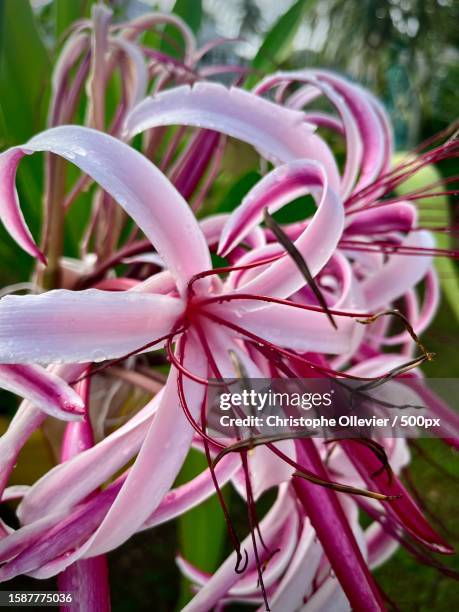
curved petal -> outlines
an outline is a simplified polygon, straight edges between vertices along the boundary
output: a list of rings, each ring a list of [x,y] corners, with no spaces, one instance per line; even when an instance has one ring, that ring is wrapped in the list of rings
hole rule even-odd
[[[37,258],[44,263],[46,263],[46,259],[35,243],[31,233],[26,224],[20,208],[18,196],[15,184],[16,168],[25,153],[19,149],[15,148],[6,151],[0,154],[0,219],[11,236],[26,252]]]
[[[339,111],[343,105],[348,108],[357,125],[363,147],[360,178],[354,190],[359,190],[370,184],[383,172],[388,169],[392,154],[392,141],[390,125],[382,106],[376,102],[373,96],[364,89],[351,83],[345,79],[330,71],[320,70],[306,71],[280,73],[279,76],[293,80],[302,80],[309,79],[319,81],[324,92],[328,95],[323,89],[324,83],[333,89],[335,99],[330,98]],[[313,92],[307,91],[303,93],[301,89],[290,97],[289,103],[295,107],[308,103],[318,95]],[[265,80],[267,86],[269,79],[275,80],[278,74]],[[336,106],[336,98],[341,100],[340,107]],[[352,140],[346,144],[352,146]]]
[[[338,329],[333,328],[325,314],[292,307],[287,305],[273,304],[254,310],[252,301],[251,308],[244,312],[242,306],[238,303],[238,311],[220,308],[223,318],[276,345],[303,352],[314,352],[336,354],[346,353],[351,349],[353,342],[353,332],[357,327],[361,328],[354,320],[347,317],[335,317]]]
[[[44,514],[45,516],[10,533],[7,538],[0,540],[0,560],[9,562],[0,569],[0,580],[5,580],[24,572],[38,578],[53,575],[61,570],[65,565],[65,552],[75,548],[82,542],[98,527],[109,510],[120,490],[125,479],[124,474],[105,489],[93,495],[70,511],[65,508]],[[142,530],[170,519],[212,494],[214,490],[213,484],[207,473],[203,472],[200,476],[170,492],[150,518],[151,524],[143,523]],[[238,458],[234,456],[224,458],[215,469],[219,477],[226,481],[238,465]],[[8,498],[23,496],[26,491],[17,487],[9,493]],[[74,553],[75,557],[82,553],[84,547]],[[177,494],[177,499],[172,498]]]
[[[95,512],[89,514],[84,506],[80,507],[82,514],[91,525],[99,524],[91,537],[80,545],[72,546],[69,539],[67,549],[74,548],[72,552],[59,556],[34,572],[35,577],[44,578],[52,576],[62,571],[78,559],[98,555],[119,545],[137,531],[148,517],[157,507],[174,480],[188,451],[194,433],[182,412],[177,395],[177,375],[174,369],[169,376],[158,412],[151,424],[143,445],[135,463],[129,472],[108,512],[103,497],[113,495],[113,487],[109,487],[98,495],[100,503]],[[203,387],[189,380],[184,380],[184,387],[194,418],[198,417],[203,396]],[[191,367],[199,375],[206,374],[206,365],[194,343],[189,343],[185,360],[186,367]],[[69,533],[68,529],[62,533],[62,538],[72,538],[73,526]],[[69,519],[73,522],[78,516],[78,507]],[[163,460],[167,451],[168,461]],[[174,442],[174,449],[172,453],[172,438]],[[55,545],[61,546],[58,540]]]
[[[376,308],[385,306],[400,297],[409,289],[413,287],[426,276],[432,264],[432,256],[422,254],[406,255],[394,254],[390,256],[386,264],[376,273],[362,282],[361,286],[364,293],[368,308],[370,311]],[[433,248],[435,244],[431,234],[426,231],[410,233],[403,241],[400,246],[405,247],[427,249]]]
[[[12,148],[0,155],[0,214],[11,234],[26,251],[37,255],[36,248],[30,237],[19,210],[14,184],[17,165],[24,154],[42,151],[48,151],[65,158],[91,177],[124,208],[154,245],[183,289],[190,278],[197,272],[210,268],[210,257],[205,241],[194,216],[184,199],[165,176],[145,157],[124,143],[102,132],[79,126],[61,126],[39,133],[23,146]]]
[[[211,610],[215,605],[230,589],[238,580],[238,575],[234,570],[236,559],[236,553],[233,552],[197,594],[185,607],[182,612],[201,612],[204,610]],[[285,515],[293,511],[293,506],[291,497],[286,494],[286,488],[281,488],[276,501],[267,514],[260,522],[260,527],[266,546],[269,547],[275,543],[276,538],[281,530],[285,521]],[[248,562],[247,571],[254,567],[255,561],[251,543],[251,535],[249,534],[244,540],[241,545],[241,550],[245,549],[248,556]]]
[[[322,93],[328,97],[340,114],[343,121],[347,142],[348,156],[343,183],[343,190],[347,195],[354,182],[356,165],[360,163],[360,178],[354,190],[363,188],[371,183],[383,172],[388,170],[392,155],[392,136],[390,124],[382,105],[366,90],[330,71],[320,70],[301,70],[303,71],[281,72],[267,77],[257,86],[256,91],[262,93],[278,85],[283,87],[290,82],[306,82],[310,84],[302,87],[290,96],[286,104],[293,108],[300,108],[316,99]],[[363,152],[348,150],[363,145]]]
[[[364,149],[363,153],[361,175],[355,190],[364,188],[375,180],[383,170],[391,156],[391,151],[387,149],[388,144],[381,120],[381,110],[377,111],[364,90],[356,87],[345,80],[328,71],[315,71],[315,75],[321,80],[331,85],[338,94],[342,96],[356,119],[360,131]]]
[[[368,207],[355,213],[346,215],[347,220],[345,234],[352,234],[373,235],[379,233],[384,233],[394,231],[408,232],[412,230],[417,220],[417,211],[414,206],[406,202],[398,202],[382,207],[372,208]]]
[[[17,575],[27,573],[32,573],[38,577],[48,567],[60,562],[66,568],[70,563],[65,564],[69,551],[73,550],[95,530],[105,516],[117,490],[117,483],[114,483],[90,499],[87,503],[79,505],[70,513],[63,511],[51,513],[39,520],[24,526],[14,532],[7,538],[0,540],[0,557],[9,561],[0,567],[0,581],[8,580]]]
[[[296,549],[288,568],[285,574],[281,580],[270,601],[273,610],[298,610],[303,602],[305,595],[309,590],[323,554],[322,548],[307,517],[304,521],[303,526]]]
[[[127,40],[135,41],[146,31],[150,30],[159,25],[170,25],[177,29],[182,36],[185,47],[185,59],[187,63],[192,63],[196,52],[196,41],[193,32],[185,21],[179,17],[173,14],[162,13],[158,12],[150,12],[117,26],[122,30],[122,34]]]
[[[34,405],[48,414],[64,420],[79,420],[84,414],[84,403],[80,396],[64,381],[54,374],[37,365],[0,365],[0,387],[17,394],[28,400]]]
[[[99,612],[111,612],[107,560],[105,556],[100,556],[89,559],[82,560],[72,565],[58,576],[58,588],[61,593],[66,593],[70,592],[74,594],[74,601],[78,601],[80,610],[91,610]],[[68,606],[61,606],[62,612],[72,612],[73,604]]]
[[[192,441],[194,431],[186,419],[180,404],[177,392],[177,373],[175,368],[169,375],[159,407],[150,427],[136,461],[131,469],[123,486],[113,505],[92,539],[84,556],[94,556],[117,547],[133,534],[159,505],[162,499],[173,483],[185,459]],[[193,338],[187,345],[185,360],[185,367],[191,368],[197,375],[206,376],[207,364],[198,345]],[[184,380],[184,391],[194,418],[198,418],[204,394],[203,386],[189,380]]]
[[[38,295],[18,296],[9,295],[0,300],[0,362],[6,363],[37,362],[66,362],[99,361],[123,356],[169,333],[183,309],[181,300],[167,296],[146,294],[138,292],[114,292],[89,289],[84,291],[55,290]]]
[[[46,418],[46,414],[43,410],[36,408],[30,401],[24,400],[11,421],[7,430],[0,438],[0,495],[4,488],[17,461],[17,458],[22,448],[34,431],[39,428]],[[69,365],[52,366],[47,370],[65,381],[70,381],[80,376],[83,372],[86,366],[73,364]]]
[[[287,102],[288,108],[301,109],[305,103],[310,102],[316,95],[311,89],[311,85],[317,90],[328,98],[339,112],[342,122],[337,124],[333,122],[334,118],[329,115],[312,115],[312,119],[318,119],[320,123],[339,131],[343,129],[346,137],[346,161],[340,193],[344,199],[349,196],[355,184],[359,171],[363,153],[362,139],[358,129],[358,125],[346,101],[341,94],[337,93],[331,85],[317,78],[313,71],[303,71],[299,72],[281,72],[268,77],[260,82],[254,91],[259,94],[279,84],[294,82],[310,83],[309,85],[296,91]],[[306,120],[308,115],[304,114]]]
[[[80,560],[70,566],[58,576],[58,587],[61,592],[75,592],[79,607],[83,610],[97,610],[101,612],[111,612],[108,576],[108,569],[106,556],[102,555],[88,559]],[[87,409],[85,417],[82,421],[68,425],[65,430],[61,448],[61,461],[63,462],[94,446],[94,436]],[[89,388],[88,384],[82,384],[79,389],[84,397],[89,396]],[[63,612],[72,612],[72,606],[63,606]]]
[[[307,226],[294,243],[304,258],[313,276],[317,274],[330,258],[335,250],[342,233],[344,222],[344,214],[342,205],[337,195],[330,187],[328,176],[323,167],[314,162],[296,160],[289,164],[276,168],[257,184],[230,217],[223,231],[219,253],[225,253],[231,248],[262,220],[263,211],[266,207],[270,212],[274,212],[299,195],[313,191],[314,195],[321,192],[321,197],[315,214]],[[306,283],[303,276],[292,259],[286,256],[258,274],[256,278],[244,285],[244,290],[261,295],[274,295],[278,297],[287,297],[302,287]]]
[[[215,486],[211,477],[209,468],[185,484],[169,491],[157,508],[145,521],[142,525],[139,530],[149,529],[177,517],[198,505],[215,493]],[[240,467],[240,457],[234,454],[222,458],[215,468],[215,474],[221,487],[227,483],[233,475]]]
[[[302,114],[282,107],[259,97],[254,94],[235,87],[228,89],[221,85],[213,83],[198,83],[192,87],[182,86],[161,93],[140,103],[127,117],[125,127],[129,138],[148,129],[162,125],[188,125],[215,130],[251,144],[270,158],[283,162],[291,161],[295,159],[311,159],[321,162],[327,170],[331,186],[339,191],[339,175],[333,156],[324,141],[312,133],[311,127],[304,123]]]
[[[25,551],[33,554],[32,550],[35,544],[57,523],[65,520],[65,514],[61,512],[54,512],[31,524],[23,526],[10,532],[7,537],[0,539],[0,559],[2,563],[11,560],[20,555]],[[18,574],[22,568],[16,571],[16,567],[5,564],[0,569],[0,582]],[[25,571],[34,567],[30,568],[26,568]]]
[[[30,489],[21,502],[17,514],[23,524],[35,522],[53,511],[67,511],[84,500],[91,493],[109,479],[129,461],[139,449],[146,436],[153,417],[161,400],[164,391],[160,391],[146,406],[126,423],[109,435],[95,446],[81,453],[69,460],[56,466],[39,479]],[[70,483],[64,489],[62,485],[63,482]]]

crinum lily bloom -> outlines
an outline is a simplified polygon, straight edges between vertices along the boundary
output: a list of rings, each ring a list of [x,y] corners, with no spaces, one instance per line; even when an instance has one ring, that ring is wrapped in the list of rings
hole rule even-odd
[[[251,376],[259,376],[263,365],[273,365],[268,355],[281,355],[311,368],[316,365],[303,354],[352,355],[365,331],[352,320],[367,310],[366,302],[373,294],[364,281],[358,283],[349,260],[336,250],[341,241],[345,221],[342,194],[348,192],[350,170],[340,177],[332,155],[302,113],[280,107],[241,90],[206,84],[167,92],[143,103],[127,119],[126,134],[129,138],[147,128],[178,123],[215,129],[250,143],[278,166],[264,177],[221,228],[217,219],[200,228],[185,201],[153,164],[131,148],[100,132],[71,126],[52,129],[3,154],[1,159],[3,192],[0,210],[10,232],[29,253],[41,256],[22,220],[14,188],[15,167],[23,155],[47,150],[78,165],[128,212],[157,250],[166,269],[130,290],[117,293],[92,289],[77,292],[57,290],[38,296],[6,297],[0,303],[0,329],[14,330],[14,352],[0,354],[0,361],[57,363],[92,362],[120,358],[166,344],[172,367],[164,390],[136,417],[106,440],[53,470],[25,494],[18,513],[24,528],[5,539],[0,551],[9,562],[0,571],[3,580],[24,571],[42,577],[55,574],[82,557],[98,555],[119,545],[134,532],[155,523],[155,512],[171,517],[166,495],[186,455],[199,421],[208,377],[235,376],[229,353],[235,353]],[[348,522],[333,494],[306,483],[296,491],[353,606],[379,610],[382,604]],[[318,210],[295,236],[295,246],[315,277],[326,267],[337,289],[327,312],[296,295],[305,289],[305,278],[278,244],[265,245],[256,231],[264,210],[274,211],[305,192],[312,194]],[[375,296],[374,306],[384,305],[403,295],[423,277],[431,264],[427,258],[419,271],[414,262],[397,285]],[[221,252],[231,257],[230,275],[223,280],[212,269],[207,241],[215,230]],[[292,450],[303,469],[327,477],[314,446],[306,443]],[[132,468],[99,495],[86,502],[86,498],[141,449]],[[398,262],[395,254],[390,265],[383,262],[369,280],[375,288]],[[242,257],[234,252],[243,239],[257,247]],[[264,353],[257,360],[244,346],[242,341],[263,347]],[[72,532],[76,524],[82,525],[82,541],[75,542]],[[367,472],[369,458],[360,452],[359,459]],[[327,522],[339,528],[339,538],[327,529]],[[62,491],[62,481],[76,482],[68,491]],[[329,315],[335,316],[337,330],[330,325]],[[321,371],[334,373],[326,364]],[[381,162],[375,176],[384,171]],[[70,547],[75,552],[62,557]]]
[[[49,151],[72,162],[88,174],[130,214],[161,255],[173,284],[168,286],[154,278],[134,291],[115,293],[92,289],[77,292],[58,290],[35,296],[7,296],[0,301],[1,330],[14,331],[14,346],[0,354],[0,361],[19,363],[93,362],[119,358],[166,342],[173,365],[164,391],[155,402],[156,412],[135,463],[103,522],[85,546],[84,555],[100,554],[120,544],[146,520],[171,486],[191,443],[193,431],[182,412],[178,395],[184,395],[191,418],[198,420],[207,377],[228,371],[230,349],[240,354],[238,327],[267,342],[296,351],[338,353],[350,351],[358,328],[346,314],[355,304],[350,275],[341,299],[336,305],[337,313],[344,312],[337,330],[332,327],[321,308],[281,301],[302,287],[305,281],[295,264],[286,255],[269,265],[259,277],[259,284],[250,283],[250,292],[267,296],[267,302],[279,295],[278,303],[267,304],[246,297],[236,304],[219,299],[228,293],[219,277],[209,278],[210,254],[203,235],[186,202],[156,167],[133,149],[107,135],[86,128],[62,126],[37,135],[25,145],[8,150],[1,157],[3,192],[0,207],[4,221],[16,241],[31,254],[40,255],[21,216],[14,186],[15,169],[22,156],[37,151]],[[255,197],[265,199],[267,208],[275,209],[289,201],[300,185],[303,192],[314,191],[318,206],[314,219],[296,243],[314,275],[325,265],[333,253],[342,231],[343,215],[341,203],[332,185],[340,180],[329,149],[302,120],[302,114],[285,110],[242,91],[209,86],[208,95],[227,100],[227,131],[259,147],[270,156],[286,163],[268,175]],[[173,339],[177,345],[175,355],[172,349]],[[28,502],[24,500],[24,520]],[[279,190],[279,179],[286,188]],[[138,503],[130,503],[134,494]],[[234,105],[237,117],[230,112]]]

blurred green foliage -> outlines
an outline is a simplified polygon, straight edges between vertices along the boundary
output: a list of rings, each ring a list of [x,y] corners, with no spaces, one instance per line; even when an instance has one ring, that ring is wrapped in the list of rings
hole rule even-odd
[[[285,12],[269,31],[266,34],[263,41],[253,59],[251,63],[254,73],[247,79],[246,86],[250,89],[259,79],[259,75],[268,73],[276,70],[277,66],[286,60],[290,56],[293,41],[297,33],[308,8],[312,8],[316,0],[297,0],[289,10]]]

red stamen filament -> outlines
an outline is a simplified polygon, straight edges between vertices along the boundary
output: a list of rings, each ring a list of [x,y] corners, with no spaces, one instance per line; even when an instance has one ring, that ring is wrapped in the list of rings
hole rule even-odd
[[[295,308],[326,314],[322,307],[298,303],[291,300],[253,294],[241,293],[234,293],[232,294],[223,294],[210,298],[206,298],[200,302],[200,305],[205,305],[215,303],[221,303],[239,300],[252,300],[289,306]],[[365,316],[371,317],[373,315],[363,315],[360,313],[329,309],[329,312],[333,315],[354,318]]]
[[[383,189],[384,194],[394,190],[394,188],[405,181],[425,166],[446,159],[458,156],[455,151],[458,147],[459,143],[453,140],[447,142],[432,150],[422,154],[417,158],[408,161],[399,165],[395,168],[379,177],[375,182],[356,192],[350,196],[346,202],[346,206],[352,207],[358,206],[358,201],[371,195],[371,193]]]
[[[247,458],[247,451],[241,451],[240,454],[245,480],[248,514],[249,526],[259,582],[267,612],[270,610],[263,579],[262,570],[255,534],[257,530],[261,543],[267,551],[260,531],[258,517],[257,517]],[[196,328],[200,341],[210,365],[211,369],[219,380],[223,380],[222,375],[216,363],[201,327],[197,323]]]
[[[177,383],[180,401],[182,408],[190,423],[203,439],[206,458],[211,476],[221,508],[223,512],[229,536],[237,556],[235,569],[236,573],[243,573],[247,567],[248,561],[248,554],[244,549],[245,557],[244,562],[241,552],[241,548],[240,541],[237,535],[216,476],[210,453],[209,442],[213,445],[217,445],[224,449],[224,446],[208,436],[206,432],[206,415],[205,410],[207,402],[207,391],[204,395],[203,401],[201,405],[201,419],[202,429],[195,421],[187,404],[183,386],[183,373],[179,370]],[[183,363],[186,341],[185,336],[180,344],[179,353],[179,360]]]
[[[447,249],[434,248],[416,247],[393,244],[389,242],[377,241],[370,243],[358,240],[346,239],[340,241],[339,246],[347,250],[351,250],[365,252],[381,252],[387,254],[393,254],[411,256],[440,256],[449,257],[455,259],[459,259],[459,251]]]
[[[374,378],[362,377],[357,377],[343,372],[339,372],[330,368],[326,368],[318,365],[303,357],[273,344],[257,335],[250,332],[229,321],[209,312],[203,312],[203,316],[204,316],[249,338],[255,342],[263,345],[269,348],[275,352],[281,354],[290,359],[301,362],[307,365],[311,368],[318,371],[338,377],[341,377],[356,380],[374,380]]]

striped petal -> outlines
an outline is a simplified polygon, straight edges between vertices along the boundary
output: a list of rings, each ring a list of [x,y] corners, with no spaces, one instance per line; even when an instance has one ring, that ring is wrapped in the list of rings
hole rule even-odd
[[[177,374],[174,369],[169,376],[158,411],[151,424],[141,450],[136,460],[108,512],[102,500],[99,508],[100,516],[93,516],[98,513],[88,513],[84,507],[81,511],[92,525],[99,521],[99,525],[91,537],[68,554],[59,556],[34,572],[35,577],[45,578],[60,572],[80,558],[90,557],[101,554],[118,546],[135,533],[149,516],[158,506],[175,479],[190,447],[194,432],[182,412],[177,394]],[[184,389],[194,418],[198,418],[203,395],[203,388],[192,381],[184,380]],[[185,366],[202,376],[206,371],[206,365],[193,341],[188,344],[185,359]],[[70,538],[74,536],[74,523],[76,516],[72,516],[73,524],[61,534],[69,542],[66,550],[71,549]],[[98,496],[113,494],[109,487]],[[62,542],[57,541],[56,545],[62,549]],[[174,442],[174,452],[171,452],[172,438]],[[167,453],[168,461],[163,461]]]
[[[26,154],[41,151],[51,152],[68,160],[91,177],[124,208],[155,246],[183,290],[194,273],[210,268],[210,257],[205,241],[194,216],[184,199],[166,177],[145,157],[124,143],[102,132],[79,126],[60,126],[38,134],[21,147],[14,147],[0,155],[0,217],[15,240],[28,252],[43,259],[31,237],[20,211],[14,184],[17,166],[21,158]]]
[[[15,184],[16,169],[25,152],[17,148],[13,148],[6,151],[0,155],[0,219],[11,236],[26,252],[37,258],[45,264],[46,260],[42,252],[38,248],[26,223],[20,208],[18,196]]]
[[[188,125],[215,130],[251,144],[270,159],[285,162],[297,159],[310,159],[318,161],[326,167],[331,186],[339,191],[339,176],[335,161],[329,149],[322,139],[313,134],[311,126],[304,123],[302,114],[282,107],[236,87],[228,89],[221,85],[213,83],[198,83],[192,87],[186,86],[177,87],[161,93],[140,103],[128,116],[125,124],[126,134],[129,138],[150,128],[165,125]]]
[[[17,394],[28,400],[35,406],[50,415],[65,420],[78,420],[84,415],[84,403],[78,394],[65,382],[54,374],[37,365],[0,365],[0,387]]]
[[[49,514],[55,511],[68,511],[73,507],[82,502],[88,495],[114,476],[121,468],[135,456],[144,440],[161,399],[163,391],[159,392],[145,407],[128,421],[93,447],[81,453],[77,456],[65,462],[58,465],[41,477],[30,489],[18,508],[18,516],[23,524],[35,522]],[[63,482],[71,483],[66,488],[61,487]]]
[[[9,295],[0,300],[0,362],[9,363],[39,362],[43,363],[97,361],[121,357],[169,333],[183,309],[182,301],[172,297],[134,292],[113,292],[91,289],[80,292],[57,290],[38,295],[18,296]]]
[[[363,281],[361,286],[366,299],[367,306],[370,311],[374,309],[383,307],[402,296],[409,289],[413,287],[427,275],[432,265],[432,256],[414,251],[415,255],[392,254],[385,265],[377,272]],[[431,234],[425,230],[409,234],[403,241],[400,246],[416,249],[432,249],[435,245]]]
[[[0,495],[1,495],[16,464],[18,456],[22,448],[34,431],[38,429],[46,418],[46,413],[42,410],[36,407],[29,400],[24,400],[11,421],[7,430],[0,438]],[[51,366],[47,371],[52,373],[65,381],[70,381],[79,377],[85,369],[85,365],[72,365]]]
[[[327,173],[323,167],[314,162],[297,161],[277,168],[261,180],[252,190],[230,217],[222,233],[219,251],[223,255],[245,236],[254,227],[260,222],[265,208],[271,213],[277,210],[299,195],[307,193],[321,194],[317,206],[317,211],[305,229],[295,241],[295,245],[305,259],[313,277],[317,274],[333,254],[343,231],[344,215],[342,204],[335,192],[330,186]],[[263,295],[274,295],[278,297],[287,297],[302,287],[305,283],[304,278],[291,257],[285,257],[271,265],[266,270],[259,273],[255,279],[244,286],[244,290]]]

